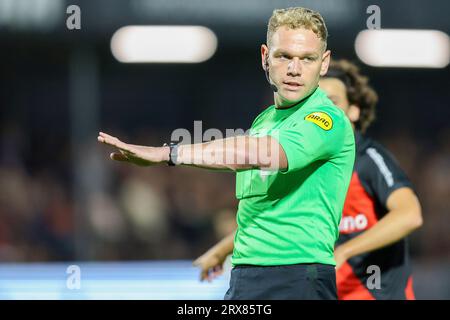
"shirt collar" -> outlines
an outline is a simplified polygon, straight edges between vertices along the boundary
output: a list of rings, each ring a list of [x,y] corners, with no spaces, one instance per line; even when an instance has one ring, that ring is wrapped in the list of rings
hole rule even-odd
[[[309,101],[309,98],[311,98],[317,95],[320,91],[319,87],[317,86],[309,95],[305,97],[301,100],[297,102],[290,107],[286,108],[276,108],[275,106],[275,110],[278,112],[279,111],[284,112],[282,111],[293,110],[297,110]]]

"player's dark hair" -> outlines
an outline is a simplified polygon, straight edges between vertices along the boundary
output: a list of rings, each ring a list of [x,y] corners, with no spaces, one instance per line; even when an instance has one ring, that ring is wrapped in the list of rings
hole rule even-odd
[[[378,100],[378,96],[374,89],[368,84],[369,79],[361,74],[357,65],[347,60],[343,59],[341,60],[332,60],[327,73],[325,77],[337,78],[345,84],[349,103],[356,105],[360,108],[360,118],[355,124],[355,128],[363,133],[365,132],[370,125],[375,120],[376,106]]]

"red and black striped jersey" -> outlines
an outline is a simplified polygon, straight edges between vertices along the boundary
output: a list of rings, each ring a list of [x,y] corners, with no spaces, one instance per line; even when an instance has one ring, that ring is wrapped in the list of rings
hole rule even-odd
[[[356,132],[355,135],[357,152],[354,169],[344,206],[342,219],[339,228],[340,234],[337,246],[357,236],[375,225],[387,212],[387,200],[391,193],[401,187],[412,187],[411,183],[392,155],[378,143]],[[397,242],[383,248],[351,258],[338,269],[337,274],[338,299],[414,299],[408,249],[408,240],[405,238]],[[369,279],[372,275],[371,266],[376,266],[380,272],[380,287],[372,289],[367,284]]]

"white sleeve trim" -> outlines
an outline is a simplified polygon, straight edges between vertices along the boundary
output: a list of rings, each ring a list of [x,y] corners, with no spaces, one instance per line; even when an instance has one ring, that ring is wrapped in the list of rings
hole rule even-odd
[[[375,163],[378,168],[383,176],[386,182],[389,187],[393,187],[394,181],[392,173],[387,166],[384,160],[384,159],[378,152],[375,148],[369,148],[365,151]]]

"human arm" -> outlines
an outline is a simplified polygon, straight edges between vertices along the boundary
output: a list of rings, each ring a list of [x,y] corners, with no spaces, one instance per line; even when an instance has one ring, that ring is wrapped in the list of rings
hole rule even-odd
[[[201,271],[200,278],[201,281],[206,280],[210,282],[219,275],[223,273],[223,264],[227,256],[233,252],[234,246],[234,238],[235,232],[234,232],[224,238],[194,261],[192,265],[199,267]]]
[[[382,248],[400,240],[405,237],[418,228],[423,224],[421,208],[419,201],[411,188],[403,187],[392,192],[387,201],[387,214],[372,227],[354,238],[342,244],[335,249],[336,269],[349,259],[355,256]]]
[[[182,145],[178,147],[177,163],[183,165],[200,167],[210,169],[226,169],[234,171],[246,169],[259,168],[264,168],[274,170],[282,170],[287,168],[287,161],[285,153],[283,149],[276,139],[269,136],[260,137],[242,136],[237,136],[229,138],[214,140],[209,142],[196,144]],[[153,165],[168,162],[170,149],[166,146],[162,147],[151,147],[134,145],[123,142],[117,138],[102,132],[99,132],[98,141],[114,147],[119,150],[109,156],[113,160],[121,161],[143,166]]]

